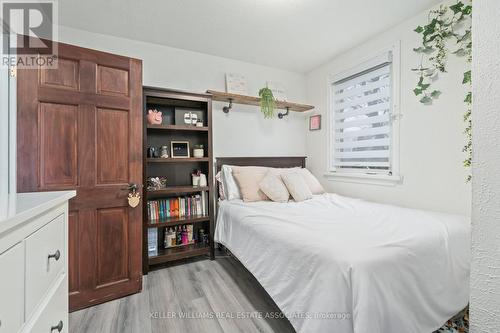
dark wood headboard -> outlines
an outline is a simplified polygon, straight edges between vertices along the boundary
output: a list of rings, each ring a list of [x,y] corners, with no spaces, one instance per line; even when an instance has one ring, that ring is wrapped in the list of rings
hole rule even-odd
[[[220,157],[216,158],[215,168],[216,168],[215,174],[221,171],[222,165],[249,166],[258,166],[278,168],[283,168],[300,167],[305,168],[306,160],[306,156],[296,156],[290,157],[285,157]],[[214,196],[217,200],[219,197],[219,185],[217,181],[215,181],[215,190]]]
[[[250,166],[259,166],[280,168],[297,167],[301,167],[305,168],[306,156],[299,156],[297,157],[220,157],[216,158],[216,172],[220,171],[222,165]]]

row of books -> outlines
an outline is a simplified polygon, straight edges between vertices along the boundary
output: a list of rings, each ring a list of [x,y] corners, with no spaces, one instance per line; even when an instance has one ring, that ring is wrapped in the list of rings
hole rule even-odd
[[[158,222],[165,219],[173,217],[191,217],[204,216],[208,215],[208,194],[205,190],[198,194],[190,196],[172,198],[168,198],[156,200],[151,200],[147,202],[148,220],[152,223]]]

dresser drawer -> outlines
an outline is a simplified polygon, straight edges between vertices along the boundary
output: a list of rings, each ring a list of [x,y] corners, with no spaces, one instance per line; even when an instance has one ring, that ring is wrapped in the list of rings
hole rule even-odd
[[[25,306],[26,312],[26,316],[29,317],[36,306],[41,300],[50,287],[56,280],[59,275],[64,272],[66,265],[65,228],[64,215],[60,215],[28,237],[25,242],[26,246],[26,301]]]
[[[61,282],[56,291],[50,299],[45,307],[40,313],[40,315],[35,319],[33,324],[28,331],[32,333],[49,333],[68,332],[68,297],[67,280],[66,276]]]
[[[23,244],[19,243],[0,255],[0,333],[8,333],[17,332],[21,326],[24,320],[24,310],[23,306],[24,294],[24,257]]]

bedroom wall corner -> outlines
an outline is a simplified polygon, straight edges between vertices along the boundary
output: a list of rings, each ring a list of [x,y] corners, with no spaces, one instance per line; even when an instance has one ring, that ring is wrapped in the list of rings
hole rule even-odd
[[[449,56],[448,69],[449,73],[445,74],[435,84],[443,92],[439,99],[430,106],[421,105],[412,91],[419,78],[410,70],[420,63],[420,56],[412,50],[419,44],[419,35],[412,30],[427,21],[428,9],[387,31],[344,53],[307,74],[307,91],[308,103],[316,106],[315,112],[323,115],[322,131],[307,131],[308,166],[328,191],[368,200],[415,208],[466,215],[470,216],[471,202],[471,185],[465,182],[469,171],[464,168],[462,162],[465,156],[462,150],[465,141],[463,115],[466,109],[462,96],[466,95],[466,90],[461,84],[465,60]],[[402,116],[400,120],[400,146],[399,151],[400,172],[404,179],[401,185],[389,186],[336,181],[323,177],[327,167],[327,145],[328,125],[326,121],[327,105],[327,76],[352,67],[357,60],[360,62],[369,56],[399,41],[401,46],[401,82],[400,111]]]
[[[204,92],[208,89],[225,91],[225,74],[229,72],[244,74],[247,79],[249,94],[257,95],[259,89],[266,85],[266,81],[280,82],[284,85],[288,99],[295,102],[306,102],[305,74],[298,73],[182,49],[128,39],[61,26],[59,26],[59,40],[66,43],[141,59],[143,60],[143,82],[145,86],[151,86],[199,92]],[[270,120],[264,119],[258,107],[235,105],[229,114],[224,114],[221,108],[228,103],[213,102],[213,134],[214,156],[304,156],[306,152],[306,135],[304,131],[305,115],[293,112],[282,121],[276,117]]]
[[[470,314],[471,318],[471,332],[477,333],[498,332],[500,325],[500,263],[500,184],[499,170],[500,160],[498,138],[500,131],[500,115],[499,111],[500,99],[500,82],[498,78],[500,74],[500,63],[498,59],[500,52],[500,27],[498,20],[500,13],[500,3],[496,0],[474,1],[473,32],[473,104],[473,148],[474,152],[473,161],[472,199],[473,203],[472,218],[472,260]]]

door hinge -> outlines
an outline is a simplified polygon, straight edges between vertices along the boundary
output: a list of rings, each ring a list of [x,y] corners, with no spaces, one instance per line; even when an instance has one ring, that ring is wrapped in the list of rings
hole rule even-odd
[[[18,75],[17,74],[16,66],[12,66],[9,71],[10,75],[10,77],[14,78]]]

